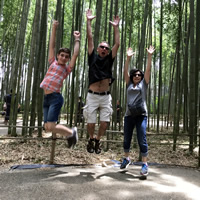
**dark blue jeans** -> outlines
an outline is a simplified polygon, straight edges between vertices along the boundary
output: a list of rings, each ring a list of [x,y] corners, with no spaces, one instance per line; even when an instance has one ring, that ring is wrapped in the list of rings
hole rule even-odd
[[[130,116],[125,116],[124,119],[124,152],[128,152],[130,151],[130,147],[133,133],[133,131],[136,125],[137,137],[138,142],[140,149],[141,155],[142,157],[146,157],[148,154],[148,146],[146,138],[146,132],[147,120],[147,116],[145,116],[141,115],[141,116],[134,117]]]

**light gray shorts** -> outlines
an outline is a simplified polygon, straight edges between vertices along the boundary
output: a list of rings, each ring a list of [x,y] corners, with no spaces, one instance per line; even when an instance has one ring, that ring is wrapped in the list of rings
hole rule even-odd
[[[88,92],[86,100],[86,104],[84,107],[83,114],[88,123],[96,123],[97,119],[97,111],[99,111],[100,121],[103,121],[110,122],[110,118],[113,112],[112,105],[112,98],[110,94],[108,95],[100,95],[89,93]]]

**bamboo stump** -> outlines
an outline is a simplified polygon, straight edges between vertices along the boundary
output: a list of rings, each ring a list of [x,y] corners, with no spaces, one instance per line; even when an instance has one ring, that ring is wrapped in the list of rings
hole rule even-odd
[[[54,162],[55,151],[56,141],[56,134],[52,133],[52,144],[51,149],[50,160],[50,164],[53,164]]]

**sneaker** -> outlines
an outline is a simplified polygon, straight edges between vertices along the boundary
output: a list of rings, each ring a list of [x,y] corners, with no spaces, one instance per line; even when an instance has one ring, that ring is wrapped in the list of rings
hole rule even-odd
[[[77,127],[73,127],[75,128],[72,128],[72,136],[67,138],[68,144],[68,148],[74,147],[78,141],[78,138]]]
[[[142,164],[142,168],[141,169],[140,174],[146,176],[148,175],[148,165],[144,164]]]
[[[100,142],[99,140],[95,140],[95,152],[96,154],[100,154],[101,153]]]
[[[94,141],[93,141],[89,139],[87,146],[87,150],[89,153],[93,153],[94,151]]]
[[[125,158],[124,158],[122,163],[120,167],[120,169],[124,169],[128,167],[131,162],[131,161]]]

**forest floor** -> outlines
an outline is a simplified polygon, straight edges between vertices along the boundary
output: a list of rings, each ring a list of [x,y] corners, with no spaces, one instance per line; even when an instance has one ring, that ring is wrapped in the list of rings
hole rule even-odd
[[[86,137],[84,138],[80,138],[77,144],[74,149],[68,149],[66,139],[65,141],[63,137],[56,141],[56,147],[54,161],[55,164],[78,164],[82,165],[87,164],[101,164],[106,161],[110,160],[114,160],[121,161],[123,157],[123,133],[115,133],[112,139],[118,142],[110,142],[109,145],[105,142],[102,142],[102,153],[98,155],[94,153],[93,154],[87,153],[86,148],[87,141]],[[9,168],[14,165],[46,164],[49,164],[52,140],[36,140],[37,136],[37,131],[33,135],[34,140],[22,140],[10,139],[0,140],[0,168]],[[180,145],[177,145],[176,151],[173,151],[172,146],[167,144],[173,142],[172,137],[168,129],[167,133],[163,131],[162,134],[166,133],[166,135],[156,135],[152,132],[147,132],[148,135],[149,151],[148,161],[151,163],[156,163],[160,164],[181,166],[188,167],[198,167],[198,147],[194,149],[194,153],[192,154],[189,153],[188,146],[188,137],[183,135],[177,139],[177,143]],[[133,148],[132,144],[130,155],[132,162],[137,162],[139,159],[138,147]],[[43,132],[43,138],[51,138],[51,134]],[[102,141],[106,140],[106,136],[104,136]],[[6,137],[5,135],[0,137]]]

